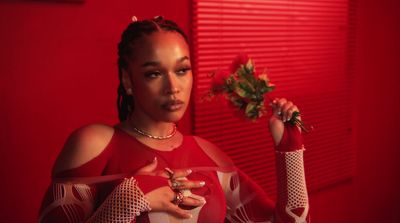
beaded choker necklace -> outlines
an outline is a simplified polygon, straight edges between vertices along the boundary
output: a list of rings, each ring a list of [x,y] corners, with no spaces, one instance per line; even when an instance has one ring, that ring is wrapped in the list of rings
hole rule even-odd
[[[163,136],[157,136],[151,135],[151,134],[139,129],[135,127],[132,127],[134,131],[141,135],[145,136],[149,138],[160,140],[168,139],[172,137],[176,134],[177,130],[176,125],[174,125],[173,128],[172,132],[170,134]]]

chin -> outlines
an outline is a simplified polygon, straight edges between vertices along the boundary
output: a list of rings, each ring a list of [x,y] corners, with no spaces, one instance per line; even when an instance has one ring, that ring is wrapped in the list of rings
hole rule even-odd
[[[184,114],[181,114],[177,115],[169,115],[168,118],[169,121],[167,122],[172,122],[176,123],[182,119],[183,115]]]
[[[164,122],[171,122],[175,123],[181,120],[183,116],[183,113],[179,112],[180,113],[165,113],[158,115],[159,116],[155,118],[158,120]]]

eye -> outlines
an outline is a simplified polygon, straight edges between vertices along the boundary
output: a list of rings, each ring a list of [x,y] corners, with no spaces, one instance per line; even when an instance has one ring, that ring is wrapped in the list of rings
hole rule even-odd
[[[191,69],[191,67],[183,67],[185,68],[178,69],[176,73],[180,75],[184,75],[190,71]]]
[[[150,78],[151,79],[156,78],[162,75],[163,74],[159,71],[148,71],[150,72],[146,72],[145,75],[146,78]]]

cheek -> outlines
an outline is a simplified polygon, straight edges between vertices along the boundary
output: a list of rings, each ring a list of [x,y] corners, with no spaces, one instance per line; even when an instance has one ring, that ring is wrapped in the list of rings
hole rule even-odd
[[[159,95],[157,86],[149,85],[145,85],[147,84],[144,83],[140,84],[134,85],[134,99],[136,104],[137,102],[137,106],[146,107],[151,107],[155,104],[157,104],[158,95]]]
[[[146,97],[149,96],[154,95],[160,91],[159,87],[160,89],[159,83],[155,82],[150,82],[143,81],[134,83],[133,86],[134,93],[138,96]]]
[[[185,85],[185,92],[189,94],[190,95],[193,83],[193,78],[191,74],[190,74],[186,80],[185,83],[184,87]]]

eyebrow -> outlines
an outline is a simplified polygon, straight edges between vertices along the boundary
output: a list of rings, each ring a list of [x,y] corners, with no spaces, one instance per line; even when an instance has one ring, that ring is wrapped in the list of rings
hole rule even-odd
[[[144,63],[140,66],[142,67],[155,66],[161,65],[160,64],[160,62],[158,61],[149,61]],[[177,62],[181,63],[182,62],[186,60],[189,60],[189,57],[188,56],[184,56],[181,58],[177,59]]]
[[[177,62],[182,62],[186,60],[189,60],[189,57],[187,56],[185,56],[177,60]]]

